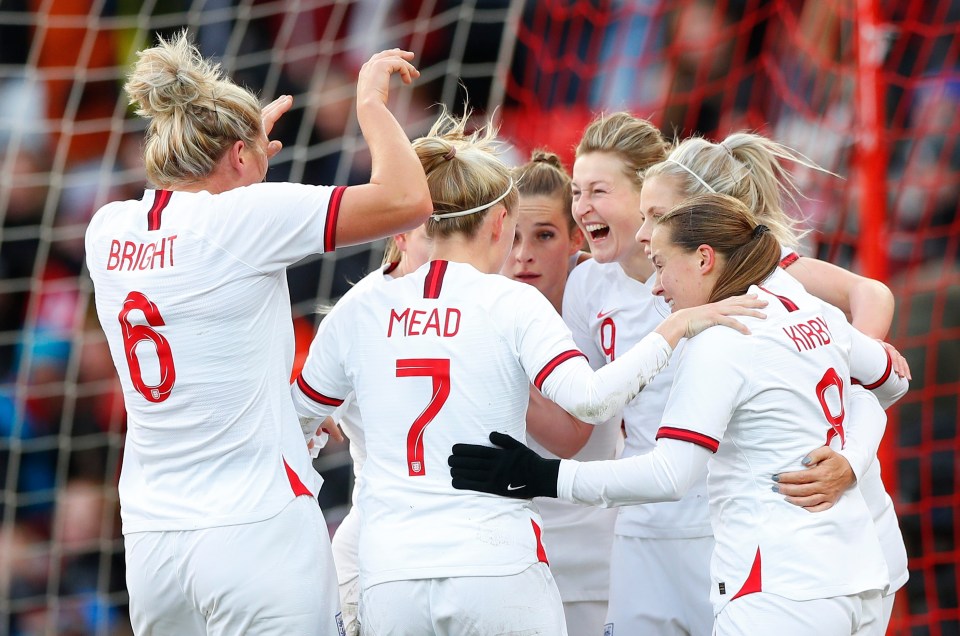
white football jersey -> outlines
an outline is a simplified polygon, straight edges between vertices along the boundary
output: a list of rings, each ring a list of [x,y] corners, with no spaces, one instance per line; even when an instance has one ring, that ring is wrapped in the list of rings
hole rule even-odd
[[[840,311],[807,293],[799,282],[778,267],[764,283],[749,290],[768,300],[766,320],[743,318],[753,333],[749,337],[726,327],[711,328],[689,341],[679,361],[677,374],[657,437],[689,441],[715,451],[708,465],[708,488],[716,546],[711,565],[712,597],[716,610],[739,595],[761,590],[796,600],[836,596],[883,588],[887,583],[887,571],[869,510],[859,489],[849,489],[830,510],[814,514],[788,503],[770,488],[772,475],[804,468],[800,461],[810,450],[826,443],[839,448],[844,442],[844,422],[851,376],[868,388],[893,387],[895,393],[907,387],[891,373],[890,360],[880,344],[852,329]]]
[[[363,588],[390,580],[515,574],[546,558],[540,539],[542,522],[532,502],[453,489],[447,460],[454,443],[487,444],[490,431],[499,431],[523,440],[530,382],[567,409],[579,404],[601,418],[635,394],[649,375],[639,360],[649,360],[651,374],[664,365],[671,349],[659,336],[596,377],[552,306],[534,287],[496,275],[482,274],[468,264],[434,260],[413,273],[360,293],[323,321],[293,392],[298,411],[303,415],[325,416],[352,390],[359,406],[367,454],[360,478],[359,504],[361,511],[360,566]],[[617,378],[618,369],[631,371]]]
[[[866,502],[874,521],[888,568],[890,586],[883,594],[890,594],[901,588],[909,578],[907,554],[894,505],[882,481],[879,461],[874,457],[862,474],[858,474],[857,484]],[[787,269],[801,257],[789,248],[781,246],[781,256],[780,267]]]
[[[95,288],[96,306],[122,385],[128,421],[119,491],[124,532],[183,530],[260,521],[276,514],[296,495],[317,495],[321,480],[312,467],[288,390],[295,349],[285,268],[306,256],[333,249],[339,204],[344,189],[284,183],[262,183],[217,194],[147,190],[143,199],[110,203],[96,212],[86,232],[86,261]]]
[[[618,514],[616,510],[583,505],[550,498],[537,498],[536,502],[544,523],[543,540],[551,560],[550,566],[564,603],[586,601],[606,601],[609,597],[609,571],[614,525]],[[571,458],[580,461],[615,459],[621,446],[621,418],[619,414],[614,418],[594,428],[585,446]],[[528,435],[527,444],[543,457],[557,457]],[[594,344],[588,340],[580,340],[574,333],[574,340],[582,352]],[[577,252],[570,257],[570,272],[577,266],[581,254]],[[564,289],[564,305],[568,303],[569,288]],[[602,365],[595,366],[593,360],[588,360],[594,369]]]
[[[653,276],[645,284],[630,278],[617,263],[599,263],[591,259],[577,266],[569,276],[564,296],[563,316],[579,346],[595,370],[615,359],[654,330],[672,312],[662,299],[652,294]],[[615,529],[619,535],[652,538],[691,538],[711,535],[705,476],[679,501],[626,506],[620,509]],[[623,457],[645,454],[655,446],[655,437],[674,376],[675,361],[661,371],[623,411],[622,418],[626,434]],[[685,341],[681,341],[674,354],[675,359],[682,351]],[[604,441],[608,447],[616,442],[609,434]]]

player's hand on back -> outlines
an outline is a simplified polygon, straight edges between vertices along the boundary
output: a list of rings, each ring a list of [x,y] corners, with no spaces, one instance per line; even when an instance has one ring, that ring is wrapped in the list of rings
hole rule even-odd
[[[822,446],[809,453],[802,462],[808,467],[804,470],[781,473],[774,476],[775,483],[773,490],[785,496],[787,502],[805,509],[810,512],[818,512],[828,510],[837,502],[844,492],[856,482],[856,478],[847,459],[827,446]]]
[[[395,48],[374,54],[361,68],[358,79],[357,88],[357,94],[358,104],[369,99],[376,99],[386,105],[389,94],[389,83],[393,74],[399,74],[404,84],[409,84],[420,75],[419,71],[409,62],[415,57],[413,52]]]
[[[712,326],[723,325],[734,329],[746,335],[750,335],[750,330],[733,316],[748,316],[765,319],[767,315],[759,311],[767,305],[767,301],[758,298],[757,294],[747,294],[728,298],[714,303],[676,310],[655,329],[675,348],[681,337],[691,338]]]
[[[455,489],[477,491],[515,498],[527,499],[540,496],[556,497],[560,460],[545,459],[519,441],[504,433],[492,432],[489,439],[496,447],[468,444],[454,444],[448,463],[451,468],[452,484]]]

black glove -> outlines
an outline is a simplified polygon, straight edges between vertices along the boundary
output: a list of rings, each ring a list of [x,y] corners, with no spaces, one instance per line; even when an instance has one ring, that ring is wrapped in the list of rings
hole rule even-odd
[[[472,490],[514,498],[527,499],[540,496],[557,498],[557,484],[560,460],[545,459],[519,441],[504,433],[492,432],[489,437],[495,447],[466,444],[454,444],[448,463],[451,468],[452,484],[455,489]]]

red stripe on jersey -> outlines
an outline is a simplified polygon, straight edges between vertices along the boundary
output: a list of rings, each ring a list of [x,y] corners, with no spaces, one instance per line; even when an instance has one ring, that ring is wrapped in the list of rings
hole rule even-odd
[[[293,492],[295,496],[300,496],[304,495],[313,497],[312,493],[305,487],[293,469],[288,464],[284,458],[282,458],[287,477]]]
[[[788,268],[792,264],[799,260],[800,256],[795,252],[791,252],[783,257],[780,262],[780,267],[784,269]]]
[[[382,275],[388,275],[395,271],[398,267],[400,265],[400,261],[392,261],[386,265],[382,271]]]
[[[684,429],[669,427],[660,427],[656,435],[655,439],[664,438],[690,442],[703,447],[716,454],[719,447],[719,441],[701,433]]]
[[[561,364],[571,359],[581,356],[585,358],[586,356],[577,349],[566,351],[556,356],[545,365],[535,377],[534,384],[538,390],[542,390],[542,386],[548,376]]]
[[[541,538],[541,529],[535,521],[531,518],[531,523],[535,537],[536,543],[536,549],[538,561],[549,565],[546,553]]]
[[[889,353],[885,350],[886,358],[887,360],[884,372],[878,380],[869,384],[864,384],[859,380],[855,378],[851,378],[853,383],[861,385],[868,390],[872,390],[880,386],[886,382],[892,371],[892,360]]]
[[[336,246],[336,231],[340,205],[346,186],[340,186],[335,188],[329,200],[324,229],[323,252],[331,252],[335,250]]]
[[[442,288],[443,280],[448,264],[446,260],[436,260],[431,262],[429,270],[424,282],[424,298],[433,299],[438,299]]]
[[[797,311],[799,308],[794,302],[787,298],[776,294],[762,287],[763,286],[758,286],[759,288],[767,293],[772,295],[778,299],[784,306],[789,312]]]
[[[731,601],[745,595],[762,591],[761,562],[761,556],[759,546],[754,561],[749,574],[741,589],[731,598]]]
[[[148,213],[148,230],[151,231],[159,230],[161,223],[161,214],[163,210],[169,202],[172,196],[172,192],[165,190],[156,190],[154,202]]]
[[[298,375],[296,382],[298,386],[304,394],[312,400],[316,402],[324,405],[337,407],[343,404],[343,400],[326,396],[313,388],[306,382],[302,375]]]

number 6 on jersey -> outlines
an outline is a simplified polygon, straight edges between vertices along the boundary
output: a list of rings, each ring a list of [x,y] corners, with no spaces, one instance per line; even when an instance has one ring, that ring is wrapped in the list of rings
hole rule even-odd
[[[407,435],[407,464],[410,477],[421,476],[425,474],[423,435],[425,429],[437,415],[450,394],[450,359],[401,359],[396,361],[396,377],[432,377],[432,398],[423,411],[414,421]]]
[[[165,323],[156,305],[140,292],[132,290],[126,298],[118,317],[120,323],[124,350],[134,389],[150,402],[159,403],[167,399],[175,383],[176,374],[170,345],[166,338],[151,327],[165,326]],[[159,367],[160,382],[155,385],[148,385],[143,378],[137,352],[137,345],[149,341],[155,346]],[[133,310],[142,312],[147,325],[132,323],[130,315]]]

